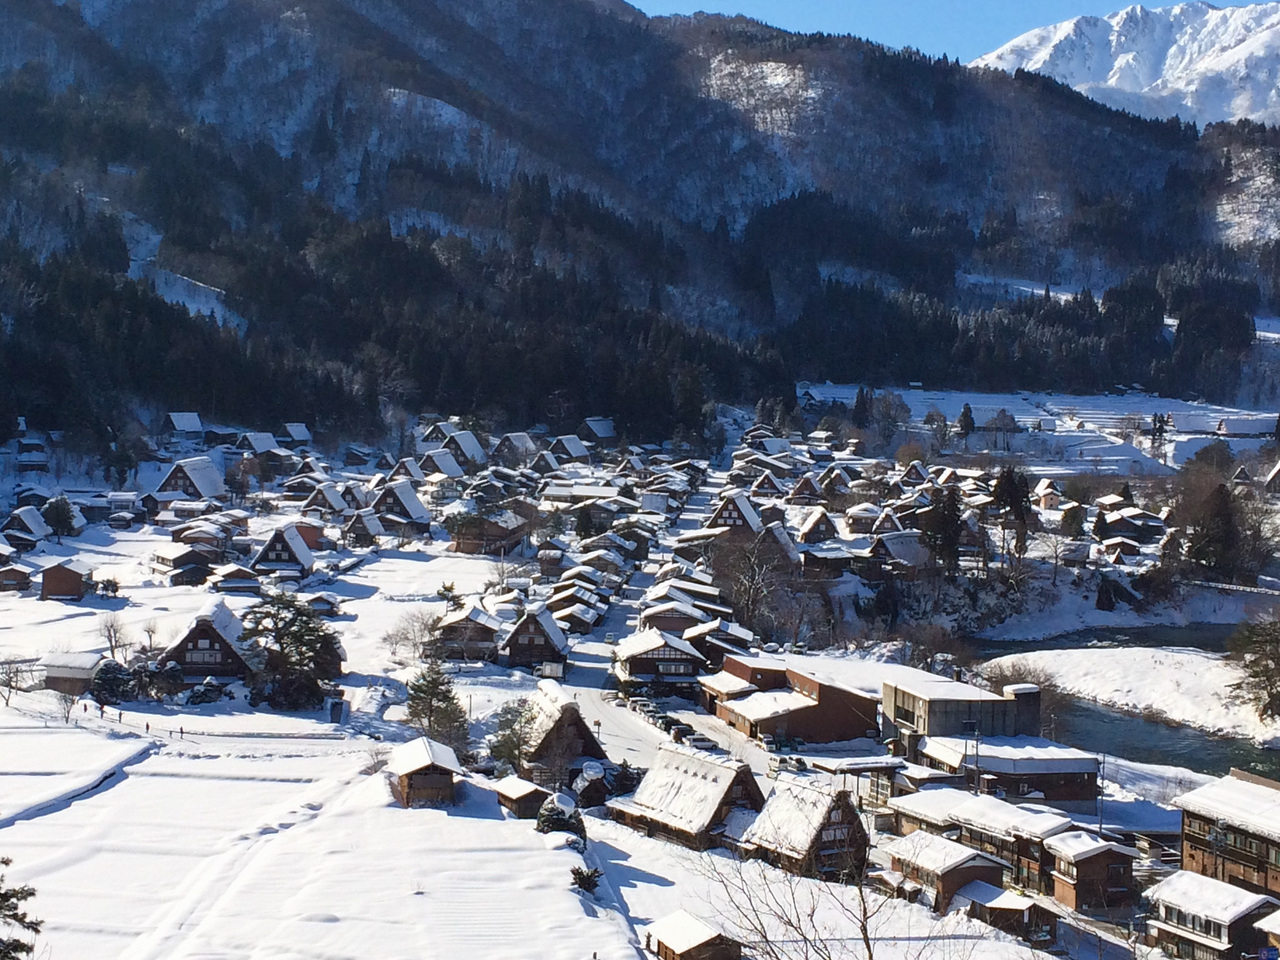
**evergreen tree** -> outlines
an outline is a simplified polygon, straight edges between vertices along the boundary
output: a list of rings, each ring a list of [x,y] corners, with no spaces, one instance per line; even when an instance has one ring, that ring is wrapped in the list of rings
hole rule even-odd
[[[1109,535],[1108,525],[1106,521],[1106,511],[1099,507],[1092,529],[1092,534],[1094,538],[1100,542],[1108,539]]]
[[[30,957],[34,952],[33,944],[12,934],[37,935],[41,930],[43,922],[30,916],[23,907],[24,903],[35,896],[35,890],[31,886],[5,887],[5,875],[0,872],[0,960],[19,960],[24,957]],[[0,869],[11,866],[11,859],[0,857]]]
[[[90,693],[100,705],[112,705],[131,700],[136,696],[136,688],[133,675],[124,665],[114,660],[107,660],[94,674]]]
[[[955,485],[950,485],[938,506],[929,515],[929,521],[925,531],[926,539],[948,576],[952,576],[959,571],[960,545],[962,530],[962,513],[958,491]]]
[[[533,716],[525,699],[506,702],[496,713],[496,726],[491,743],[490,754],[496,760],[508,762],[518,769],[529,747]]]
[[[871,403],[867,392],[863,387],[859,387],[853,407],[850,413],[850,422],[859,429],[866,429],[871,423]]]
[[[994,498],[1000,507],[1007,510],[1014,521],[1018,523],[1026,523],[1031,510],[1029,482],[1025,474],[1011,467],[1005,467],[998,476],[992,492]]]
[[[552,795],[542,805],[539,811],[535,828],[538,833],[568,832],[586,840],[586,829],[581,813],[574,805],[570,811],[560,805],[567,799],[564,795]]]
[[[966,402],[963,406],[962,410],[956,421],[955,426],[956,431],[963,439],[967,439],[975,430],[976,426],[970,404]]]
[[[75,529],[73,508],[66,496],[60,494],[46,503],[42,511],[42,515],[54,534],[60,545],[63,537],[73,535]]]
[[[442,661],[433,657],[428,659],[409,684],[407,706],[408,721],[417,727],[423,735],[460,751],[465,750],[470,739],[466,714],[454,690],[451,677],[444,671]]]
[[[1225,484],[1219,484],[1209,495],[1203,504],[1193,532],[1188,541],[1187,557],[1193,562],[1231,580],[1237,571],[1241,538],[1236,506],[1230,492]]]
[[[317,708],[325,698],[319,681],[341,678],[343,653],[336,633],[309,606],[290,594],[274,593],[256,604],[245,613],[243,640],[258,640],[266,654],[266,662],[260,673],[250,679],[254,686],[265,692],[270,703],[280,709]]]
[[[1280,623],[1273,622],[1246,625],[1232,637],[1229,646],[1232,655],[1242,663],[1247,678],[1243,686],[1245,693],[1255,702],[1260,717],[1267,718],[1280,717]]]
[[[1273,432],[1273,437],[1277,443],[1280,443],[1280,415],[1277,419],[1276,425]]]
[[[1072,539],[1078,538],[1082,535],[1086,514],[1085,508],[1081,504],[1076,504],[1063,511],[1061,522],[1061,531],[1062,535]]]

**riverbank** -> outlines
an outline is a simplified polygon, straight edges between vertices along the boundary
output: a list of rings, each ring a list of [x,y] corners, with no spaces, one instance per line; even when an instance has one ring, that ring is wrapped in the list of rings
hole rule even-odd
[[[1036,610],[1014,616],[981,632],[981,639],[996,641],[1037,641],[1089,629],[1122,629],[1159,626],[1182,627],[1198,624],[1239,624],[1270,611],[1276,606],[1276,598],[1257,595],[1228,593],[1199,587],[1186,588],[1178,601],[1151,605],[1140,612],[1124,604],[1111,611],[1096,609],[1096,592],[1085,584],[1075,584],[1064,576],[1058,587],[1039,603]]]
[[[992,667],[1023,667],[1045,674],[1063,693],[1153,721],[1189,726],[1218,736],[1244,738],[1269,748],[1280,749],[1280,721],[1260,719],[1255,706],[1236,692],[1244,677],[1242,668],[1222,653],[1186,647],[1151,648],[1090,646],[1076,649],[1042,649],[1008,655],[991,661]]]

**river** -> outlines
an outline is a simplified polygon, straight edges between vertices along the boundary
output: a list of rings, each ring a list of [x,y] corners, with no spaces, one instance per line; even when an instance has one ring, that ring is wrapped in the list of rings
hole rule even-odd
[[[1135,762],[1173,765],[1216,776],[1224,775],[1233,767],[1280,780],[1280,751],[1265,749],[1248,740],[1215,736],[1191,727],[1165,724],[1129,715],[1089,701],[1068,698],[1068,706],[1044,718],[1044,733],[1048,737],[1082,749],[1113,755]],[[1222,652],[1236,627],[1232,625],[1197,624],[1181,627],[1096,628],[1034,641],[980,641],[976,654],[982,661],[1017,653],[1053,649],[1078,649],[1098,646],[1117,647],[1180,647]]]

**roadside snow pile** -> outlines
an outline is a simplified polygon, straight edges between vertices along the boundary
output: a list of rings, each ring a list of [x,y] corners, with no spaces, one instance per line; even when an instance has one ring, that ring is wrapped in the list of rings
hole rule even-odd
[[[1280,721],[1259,719],[1256,708],[1241,697],[1236,689],[1244,678],[1242,668],[1222,655],[1194,649],[1164,648],[1086,648],[1070,650],[1044,650],[1009,656],[993,661],[993,667],[1023,665],[1048,673],[1063,691],[1087,700],[1227,736],[1250,738],[1265,744],[1280,744]]]

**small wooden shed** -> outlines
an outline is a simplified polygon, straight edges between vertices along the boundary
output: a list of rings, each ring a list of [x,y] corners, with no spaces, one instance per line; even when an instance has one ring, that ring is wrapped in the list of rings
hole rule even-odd
[[[550,792],[530,781],[511,774],[494,784],[500,806],[511,812],[517,819],[536,819],[543,803],[551,796]]]
[[[740,960],[742,952],[741,944],[681,909],[653,923],[647,928],[645,937],[646,949],[654,953],[662,960]]]
[[[396,779],[398,798],[406,808],[419,803],[454,803],[454,777],[464,775],[453,749],[425,737],[420,738],[400,745],[392,750],[386,768]]]

